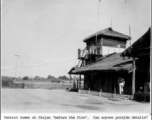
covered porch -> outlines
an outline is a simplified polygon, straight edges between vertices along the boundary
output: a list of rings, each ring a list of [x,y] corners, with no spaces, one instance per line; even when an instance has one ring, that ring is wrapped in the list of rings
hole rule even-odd
[[[124,78],[125,79],[124,94],[125,95],[131,95],[132,93],[132,58],[125,58],[121,57],[119,53],[115,53],[105,56],[95,63],[90,64],[83,67],[73,69],[68,73],[75,74],[80,77],[79,78],[78,85],[79,91],[86,93],[89,93],[98,95],[100,94],[105,95],[107,94],[111,96],[118,94],[119,94],[119,88],[118,79],[120,76]],[[84,77],[84,81],[83,88],[80,84],[82,74]],[[80,86],[82,87],[79,87]]]

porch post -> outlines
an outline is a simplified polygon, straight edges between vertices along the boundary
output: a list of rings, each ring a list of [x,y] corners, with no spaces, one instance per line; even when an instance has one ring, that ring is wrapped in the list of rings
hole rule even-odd
[[[114,80],[113,78],[114,82],[114,94],[116,94],[116,83],[117,79],[116,74]]]
[[[134,96],[135,92],[135,73],[136,67],[135,62],[135,58],[133,58],[133,66],[132,79],[132,96]]]
[[[78,60],[81,56],[81,51],[82,50],[78,49]]]
[[[109,92],[109,72],[108,74],[108,94]]]
[[[76,79],[77,83],[77,90],[79,88],[78,85],[78,79]]]
[[[101,38],[101,42],[100,49],[100,55],[103,55],[103,49],[102,51],[103,42],[103,38]]]
[[[102,78],[100,73],[99,77],[100,81],[100,92],[102,92]]]
[[[86,75],[84,73],[84,77],[83,86],[84,91],[85,90],[85,86],[86,82],[85,84],[86,80]]]
[[[80,75],[79,78],[80,76],[79,85],[80,90],[81,88],[81,73]]]
[[[70,86],[71,84],[71,79],[72,81],[71,74],[69,74],[70,80]]]

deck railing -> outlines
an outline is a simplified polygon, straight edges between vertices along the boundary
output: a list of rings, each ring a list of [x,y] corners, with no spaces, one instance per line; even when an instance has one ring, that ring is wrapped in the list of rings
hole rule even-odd
[[[84,58],[87,56],[85,55],[92,54],[97,55],[101,55],[100,51],[101,49],[101,47],[93,45],[92,45],[88,47],[87,47],[83,50],[78,49],[78,59]]]
[[[92,45],[92,46],[89,47],[89,54],[93,54],[100,55],[100,51],[101,47]]]

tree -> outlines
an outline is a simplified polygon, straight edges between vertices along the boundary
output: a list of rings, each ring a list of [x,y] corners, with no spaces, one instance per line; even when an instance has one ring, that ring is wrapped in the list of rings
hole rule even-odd
[[[54,79],[56,77],[49,75],[48,75],[47,79]]]
[[[69,78],[65,76],[59,76],[59,79],[68,80],[69,80]]]
[[[11,87],[11,89],[14,85],[14,82],[13,77],[3,76],[2,77],[2,87]]]
[[[23,80],[28,80],[29,78],[30,77],[27,76],[23,77]]]
[[[42,79],[38,76],[35,76],[34,79],[35,80],[39,80]]]

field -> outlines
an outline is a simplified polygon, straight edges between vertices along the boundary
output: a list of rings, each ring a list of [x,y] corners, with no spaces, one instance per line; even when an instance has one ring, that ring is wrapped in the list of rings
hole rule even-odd
[[[65,80],[60,80],[60,82],[56,81],[49,80],[41,81],[29,80],[31,81],[25,80],[15,80],[15,88],[14,85],[14,81],[11,81],[7,79],[8,80],[3,80],[2,99],[2,113],[55,113],[85,113],[101,113],[114,112],[133,113],[131,112],[140,113],[150,113],[150,103],[144,103],[127,100],[116,101],[108,100],[110,99],[104,97],[94,96],[88,94],[84,94],[73,92],[67,92],[66,89],[72,87],[73,83],[73,80],[72,82]],[[20,86],[24,84],[23,88]],[[83,82],[81,85],[83,86]]]
[[[57,79],[55,80],[51,79],[47,80],[49,79],[43,80],[25,80],[19,79],[21,80],[6,79],[2,79],[2,87],[5,88],[17,88],[32,89],[64,89],[72,87],[73,83],[73,81],[70,82],[70,80],[63,80]]]
[[[24,83],[24,89],[64,89],[72,87],[72,83],[73,85],[72,81],[70,84],[70,81],[55,82],[47,81],[43,82],[45,81],[25,81],[21,80],[23,81],[15,81],[16,84],[18,84],[22,83],[20,84]]]
[[[1,95],[2,99],[1,104],[2,102],[2,113],[114,113],[150,113],[150,103],[144,103],[127,100],[116,101],[108,100],[108,98],[96,96],[94,96],[87,94],[82,94],[74,92],[68,92],[65,90],[61,90],[53,89],[55,90],[45,89],[10,89],[4,88]]]

